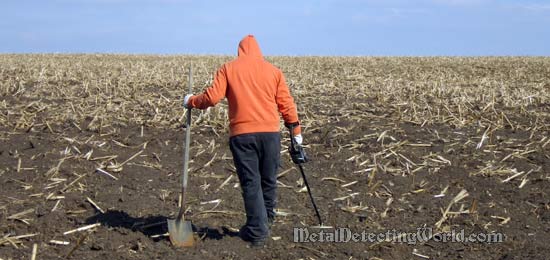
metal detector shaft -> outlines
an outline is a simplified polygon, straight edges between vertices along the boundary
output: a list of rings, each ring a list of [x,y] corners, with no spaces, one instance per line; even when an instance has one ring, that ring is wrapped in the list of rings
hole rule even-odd
[[[319,222],[319,226],[323,226],[323,224],[321,216],[319,212],[313,196],[309,185],[303,168],[302,163],[297,163],[297,164],[299,168],[305,185],[310,198]],[[295,147],[299,144],[296,144],[296,142],[294,138],[294,125],[289,125],[290,134],[291,140],[291,149],[295,149]]]
[[[304,172],[302,164],[298,164],[303,180],[307,190],[313,206],[317,217],[319,222],[319,226],[323,226],[323,223],[319,212],[317,206],[315,202],[308,183],[307,180],[306,176]]]

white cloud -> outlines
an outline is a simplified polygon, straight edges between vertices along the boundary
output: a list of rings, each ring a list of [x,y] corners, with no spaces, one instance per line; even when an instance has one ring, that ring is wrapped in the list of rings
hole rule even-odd
[[[57,2],[62,3],[74,3],[95,4],[129,4],[150,3],[171,4],[189,3],[193,1],[191,0],[57,0]]]
[[[431,13],[427,9],[419,8],[391,8],[389,9],[393,14],[393,15],[401,17],[415,16],[415,15]]]
[[[377,9],[376,12],[370,12],[356,13],[350,16],[351,20],[356,23],[386,24],[400,21],[415,17],[421,15],[429,14],[431,10],[419,8],[397,8],[393,7],[391,8],[385,8]]]
[[[530,11],[539,12],[546,11],[550,11],[550,4],[523,4],[518,6],[521,8]]]
[[[462,6],[479,5],[489,3],[494,1],[491,0],[432,0],[430,1],[439,4],[449,5]]]

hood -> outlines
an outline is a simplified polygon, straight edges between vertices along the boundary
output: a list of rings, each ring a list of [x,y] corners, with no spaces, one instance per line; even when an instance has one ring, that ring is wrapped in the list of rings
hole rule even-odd
[[[246,36],[240,41],[238,49],[238,56],[241,57],[248,56],[246,57],[251,57],[262,58],[262,54],[259,46],[254,36],[253,35],[250,35]]]

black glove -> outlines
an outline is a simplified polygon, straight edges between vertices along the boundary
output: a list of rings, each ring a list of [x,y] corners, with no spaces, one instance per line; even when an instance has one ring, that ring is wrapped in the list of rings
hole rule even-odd
[[[305,163],[309,161],[309,159],[302,146],[300,145],[294,144],[294,141],[292,141],[291,145],[289,148],[289,152],[293,162],[296,164],[298,164]]]
[[[297,123],[289,124],[284,124],[289,128],[291,143],[289,147],[289,152],[293,162],[296,164],[299,164],[308,162],[309,160],[301,144],[301,139],[302,141],[301,135],[295,136],[294,133],[294,128],[299,125],[298,121]],[[298,138],[295,137],[300,137]]]

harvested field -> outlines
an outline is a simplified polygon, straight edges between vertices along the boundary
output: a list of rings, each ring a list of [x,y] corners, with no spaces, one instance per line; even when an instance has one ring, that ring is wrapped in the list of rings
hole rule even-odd
[[[385,233],[389,231],[416,232],[419,227],[432,228],[433,234],[429,240],[416,243],[402,243],[394,241],[336,243],[294,243],[292,227],[306,227],[317,223],[299,174],[286,153],[287,138],[286,131],[280,172],[278,216],[267,249],[249,249],[234,233],[245,222],[240,190],[228,146],[226,101],[206,111],[193,111],[189,202],[186,215],[196,226],[198,245],[189,249],[174,249],[166,236],[166,219],[177,213],[183,154],[183,133],[184,111],[181,105],[186,86],[188,65],[194,65],[195,93],[210,84],[216,68],[233,57],[199,56],[56,55],[0,55],[0,259],[30,259],[36,253],[36,259],[222,259],[258,258],[263,259],[458,259],[547,259],[550,255],[550,82],[550,58],[534,57],[425,58],[327,57],[273,57],[267,58],[283,70],[296,101],[304,129],[305,144],[312,161],[304,166],[326,224],[359,232]],[[468,234],[502,234],[506,237],[499,243],[468,242],[442,243],[440,233],[461,230]]]

